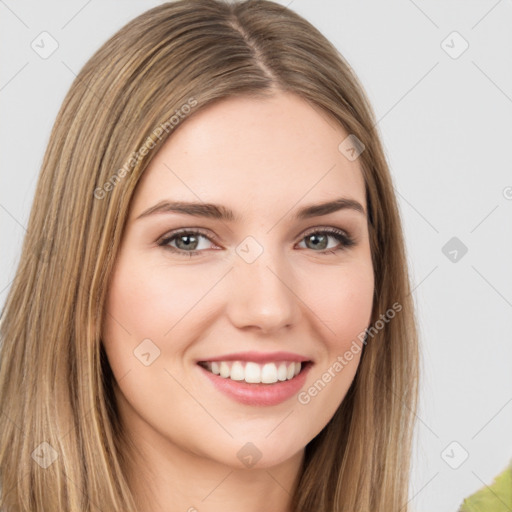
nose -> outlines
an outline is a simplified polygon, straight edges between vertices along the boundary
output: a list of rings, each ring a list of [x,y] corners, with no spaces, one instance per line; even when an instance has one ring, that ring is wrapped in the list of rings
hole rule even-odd
[[[298,322],[301,314],[300,299],[294,290],[294,283],[293,274],[283,255],[272,254],[267,249],[253,263],[248,263],[241,258],[237,258],[234,267],[229,277],[230,281],[228,291],[228,315],[234,326],[243,329],[252,329],[267,333],[276,332],[285,327],[289,328]]]

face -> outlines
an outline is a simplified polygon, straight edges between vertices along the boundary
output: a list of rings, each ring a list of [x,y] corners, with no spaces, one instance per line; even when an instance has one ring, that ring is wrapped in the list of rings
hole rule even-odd
[[[116,381],[115,391],[122,422],[137,442],[168,453],[184,453],[233,467],[269,467],[290,459],[324,428],[343,400],[358,367],[361,353],[353,349],[355,341],[370,323],[374,285],[366,210],[364,181],[358,160],[349,160],[337,148],[349,134],[313,106],[293,94],[277,94],[270,99],[231,98],[205,108],[183,123],[156,155],[137,186],[109,289],[102,340]]]

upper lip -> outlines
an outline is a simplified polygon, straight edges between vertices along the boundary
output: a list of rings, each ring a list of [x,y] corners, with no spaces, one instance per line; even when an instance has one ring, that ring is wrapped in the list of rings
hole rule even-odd
[[[199,360],[198,362],[238,361],[247,361],[263,363],[280,361],[301,362],[311,361],[310,358],[294,353],[281,351],[277,352],[267,353],[251,351],[246,352],[242,352],[226,354],[224,355],[211,357]]]

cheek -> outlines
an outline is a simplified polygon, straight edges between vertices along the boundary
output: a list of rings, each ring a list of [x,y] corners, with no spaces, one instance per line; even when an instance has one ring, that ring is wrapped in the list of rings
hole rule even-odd
[[[317,325],[323,344],[324,350],[318,364],[313,368],[303,389],[297,397],[299,404],[312,415],[316,417],[316,428],[321,427],[329,421],[343,400],[354,378],[360,362],[365,331],[369,325],[373,307],[374,281],[372,265],[364,259],[358,263],[338,269],[338,272],[331,272],[330,279],[319,279],[315,288],[309,287],[309,297],[314,305],[313,310],[320,320]],[[324,287],[318,287],[323,282]],[[314,295],[311,290],[317,290]]]
[[[132,258],[130,264],[120,261],[111,283],[107,305],[107,310],[111,316],[107,315],[106,321],[117,334],[117,338],[123,333],[129,333],[133,342],[140,338],[164,339],[169,332],[199,301],[207,290],[207,286],[197,285],[201,280],[191,279],[190,273],[178,270],[172,273],[166,272],[154,267],[146,267]]]
[[[136,351],[139,346],[151,348],[151,344],[146,341],[150,340],[154,345],[152,349],[152,357],[157,356],[161,346],[162,331],[169,329],[172,321],[163,309],[166,303],[163,299],[165,287],[163,283],[159,284],[154,273],[149,272],[144,266],[138,265],[136,260],[120,257],[116,264],[115,270],[111,280],[107,299],[103,333],[103,341],[113,373],[118,377],[131,370],[135,362]],[[167,292],[165,301],[169,301],[169,294]]]
[[[353,274],[346,277],[342,282],[343,288],[336,292],[336,297],[332,300],[329,313],[333,321],[333,330],[339,337],[340,344],[344,346],[347,336],[353,338],[366,329],[370,320],[372,311],[374,287],[373,286],[373,276],[370,277],[364,274]]]
[[[219,278],[214,272],[191,271],[179,265],[172,269],[160,263],[156,265],[147,265],[147,258],[141,259],[132,253],[120,257],[116,264],[107,299],[102,340],[114,375],[120,379],[129,372],[133,375],[143,372],[140,382],[152,387],[151,381],[142,380],[164,368],[174,371],[183,371],[183,364],[186,359],[186,352],[191,344],[203,334],[209,315],[205,309],[212,305],[204,298]],[[156,371],[149,373],[144,371],[149,368]],[[145,368],[144,363],[149,363],[149,367]]]
[[[359,263],[342,267],[335,272],[331,271],[324,275],[316,277],[315,283],[308,281],[304,289],[304,293],[312,309],[320,320],[325,341],[331,350],[344,350],[348,344],[369,326],[373,306],[374,288],[373,270],[371,265],[363,261]]]

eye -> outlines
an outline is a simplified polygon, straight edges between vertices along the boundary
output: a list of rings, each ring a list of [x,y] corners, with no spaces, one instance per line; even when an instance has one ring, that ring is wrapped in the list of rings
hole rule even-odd
[[[355,245],[355,241],[344,231],[336,228],[325,228],[321,229],[315,228],[304,235],[301,241],[306,241],[306,248],[312,249],[320,254],[335,253],[339,251]],[[177,232],[173,232],[161,239],[157,244],[174,253],[180,255],[187,255],[191,257],[200,253],[208,248],[208,244],[201,244],[200,239],[210,240],[212,237],[199,230],[184,229]],[[338,244],[333,246],[329,246],[329,238],[337,240]]]
[[[202,238],[209,240],[209,236],[198,230],[183,230],[169,234],[158,242],[158,245],[180,255],[187,255],[192,256],[202,251],[196,249],[201,245],[198,241]],[[176,246],[170,245],[175,242]]]
[[[308,241],[311,242],[313,248],[323,249],[319,251],[314,251],[322,254],[331,253],[335,253],[340,250],[343,250],[356,244],[355,242],[345,231],[335,228],[326,228],[319,230],[316,227],[314,230],[307,232],[303,239],[306,241],[306,247]],[[334,239],[338,241],[338,246],[329,247],[328,242],[329,238]]]

